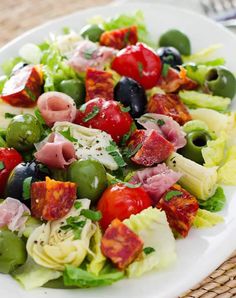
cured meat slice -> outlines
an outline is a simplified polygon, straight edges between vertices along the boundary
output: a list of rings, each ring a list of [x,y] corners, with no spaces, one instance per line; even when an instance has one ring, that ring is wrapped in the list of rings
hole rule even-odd
[[[137,184],[141,183],[142,188],[146,191],[151,198],[154,205],[158,202],[162,195],[174,184],[179,180],[182,175],[181,173],[174,172],[174,171],[170,169],[163,163],[151,168],[147,168],[136,172],[135,174],[129,182],[133,184]]]
[[[85,83],[86,87],[86,102],[93,99],[98,97],[107,100],[113,100],[114,83],[113,81],[112,74],[108,72],[91,68],[88,68],[87,72],[86,73],[86,79]]]
[[[183,237],[186,237],[193,223],[195,217],[197,213],[199,207],[197,199],[178,184],[175,184],[165,193],[157,204],[157,208],[165,211],[167,218],[171,228],[176,232]]]
[[[102,239],[101,245],[102,253],[114,263],[119,269],[124,270],[141,252],[143,248],[143,241],[132,231],[124,224],[118,219],[114,219],[106,230],[104,235]]]
[[[48,92],[44,93],[39,97],[37,105],[40,112],[46,124],[51,127],[55,122],[60,121],[66,121],[71,122],[75,119],[76,113],[76,105],[73,99],[69,96],[65,94],[60,92],[52,91],[53,92]]]
[[[172,118],[181,125],[183,125],[187,122],[191,120],[192,120],[192,118],[184,104],[181,101],[178,96],[179,95],[171,94],[154,94],[150,99],[147,106],[147,110],[149,113],[153,113],[162,114],[168,116]]]
[[[76,198],[76,184],[71,182],[56,181],[46,176],[46,181],[34,182],[31,186],[31,207],[32,215],[37,218],[45,220],[56,220],[65,216],[69,212],[73,205]]]
[[[48,140],[43,140],[41,143],[37,144],[38,151],[36,152],[34,156],[35,156],[36,160],[50,167],[55,168],[59,168],[63,169],[74,161],[76,160],[76,156],[75,149],[73,143],[64,138],[61,134],[57,133],[53,133],[46,139]]]
[[[131,26],[129,27],[123,28],[110,31],[107,31],[102,34],[100,38],[100,44],[106,46],[114,48],[118,50],[120,50],[124,48],[129,45],[135,45],[138,41],[138,37],[137,26]]]

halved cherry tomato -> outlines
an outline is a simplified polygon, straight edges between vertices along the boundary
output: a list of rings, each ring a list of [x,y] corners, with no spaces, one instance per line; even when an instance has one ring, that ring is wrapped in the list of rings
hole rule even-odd
[[[113,219],[117,218],[122,221],[123,220],[130,217],[132,214],[136,214],[141,212],[142,210],[147,208],[151,206],[151,200],[147,193],[145,192],[143,188],[139,187],[135,188],[130,188],[120,183],[109,186],[103,194],[98,203],[97,209],[101,211],[102,215],[102,219],[100,221],[101,227],[105,230]]]
[[[123,111],[121,104],[113,100],[107,101],[101,98],[96,98],[89,101],[80,108],[77,112],[76,118],[74,122],[77,124],[88,127],[99,129],[106,132],[111,135],[114,141],[118,143],[125,134],[129,132],[131,126],[133,121],[130,115],[127,111]]]
[[[130,77],[140,83],[145,89],[149,89],[155,86],[161,74],[162,67],[162,63],[159,57],[152,49],[141,43],[137,43],[136,45],[132,45],[127,47],[120,51],[118,53],[116,57],[112,63],[112,69],[119,73],[120,75]]]
[[[5,187],[9,176],[11,172],[18,164],[22,162],[22,158],[21,156],[15,149],[11,148],[0,148],[0,194],[1,196],[4,192]]]

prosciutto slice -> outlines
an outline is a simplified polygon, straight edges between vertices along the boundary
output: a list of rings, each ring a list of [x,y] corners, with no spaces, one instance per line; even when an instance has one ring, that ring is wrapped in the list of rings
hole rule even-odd
[[[170,142],[174,145],[175,149],[176,150],[185,146],[186,144],[186,140],[185,138],[186,134],[178,123],[170,117],[164,115],[152,113],[147,113],[142,116],[138,121],[138,123],[148,130],[152,129],[156,130],[161,134]]]
[[[30,215],[30,210],[22,203],[18,200],[13,198],[7,197],[0,205],[0,228],[6,226],[7,226],[9,230],[14,231],[22,231],[29,215]]]
[[[54,91],[52,92],[47,92],[42,94],[38,99],[37,105],[40,112],[45,122],[48,126],[52,127],[55,122],[60,121],[66,121],[71,122],[75,119],[76,113],[76,106],[74,100],[69,96],[63,93]]]
[[[44,140],[40,143],[35,145],[37,150],[37,151],[34,155],[37,161],[38,161],[50,167],[63,169],[74,161],[76,160],[75,149],[73,143],[64,138],[61,134],[57,133],[52,133]]]
[[[161,164],[157,165],[156,167],[148,168],[136,172],[136,173],[129,182],[132,184],[137,184],[141,183],[141,185],[148,194],[152,200],[154,206],[158,202],[162,195],[174,184],[179,180],[182,175],[181,173],[175,172],[167,167],[164,162]]]
[[[75,71],[79,73],[84,72],[90,67],[100,70],[103,70],[105,65],[110,62],[114,57],[117,51],[114,49],[109,47],[101,46],[97,45],[97,44],[87,40],[86,40],[79,42],[77,47],[73,53],[72,57],[69,59],[68,63]]]

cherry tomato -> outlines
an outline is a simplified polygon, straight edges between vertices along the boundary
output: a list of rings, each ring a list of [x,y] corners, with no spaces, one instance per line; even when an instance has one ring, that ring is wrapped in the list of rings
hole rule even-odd
[[[77,112],[76,118],[74,122],[77,124],[88,127],[99,129],[106,132],[111,135],[114,141],[118,143],[121,139],[124,134],[128,133],[132,124],[132,119],[129,113],[125,111],[122,111],[122,106],[118,102],[111,100],[112,101],[107,101],[103,99],[99,98],[94,99],[89,101],[80,108]]]
[[[151,49],[145,45],[141,43],[137,43],[136,45],[131,45],[120,51],[118,53],[116,57],[112,63],[112,69],[119,73],[120,75],[130,77],[140,83],[145,89],[149,89],[155,86],[161,74],[162,67],[162,63],[160,57]]]
[[[141,212],[142,210],[147,208],[151,206],[151,200],[147,193],[140,187],[134,188],[130,188],[122,184],[114,184],[107,188],[98,202],[97,209],[101,211],[102,215],[102,218],[100,222],[101,226],[104,230],[106,229],[113,219],[118,218],[119,220],[123,220],[130,217],[132,214],[136,214]]]
[[[21,156],[15,149],[11,148],[0,148],[0,194],[1,196],[4,192],[5,187],[9,176],[11,172],[18,164],[22,162],[22,158]]]

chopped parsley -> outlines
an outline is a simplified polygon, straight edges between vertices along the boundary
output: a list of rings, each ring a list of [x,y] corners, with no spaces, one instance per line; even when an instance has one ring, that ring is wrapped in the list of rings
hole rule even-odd
[[[138,71],[141,78],[143,75],[143,64],[140,62],[137,63],[138,69]]]
[[[25,87],[25,90],[27,94],[30,98],[32,101],[36,101],[37,98],[35,94],[27,87]]]
[[[145,247],[143,250],[143,252],[147,255],[153,252],[155,252],[155,249],[152,247]]]
[[[88,48],[83,51],[84,58],[88,60],[92,59],[94,53],[96,52],[97,48],[91,47],[93,48]]]
[[[28,177],[24,179],[23,184],[23,199],[26,200],[30,199],[30,191],[31,187],[32,177]]]
[[[70,141],[73,142],[77,142],[77,139],[72,136],[70,130],[69,126],[68,129],[63,131],[60,131],[60,134]]]
[[[122,112],[129,112],[130,111],[130,107],[129,106],[127,107],[121,106],[120,108]]]
[[[4,119],[11,118],[12,118],[16,116],[16,114],[9,113],[5,113],[4,117],[6,118]]]
[[[118,148],[115,142],[111,141],[110,140],[110,145],[105,148],[105,149],[108,153],[108,154],[112,156],[115,162],[117,163],[118,167],[122,167],[126,165],[126,164],[118,150]]]
[[[170,66],[169,64],[165,63],[164,62],[162,69],[162,73],[160,74],[164,77],[166,77],[168,73]]]
[[[165,121],[161,119],[158,119],[157,122],[158,126],[163,126],[165,123]]]
[[[86,224],[86,220],[80,220],[80,216],[71,216],[66,219],[66,225],[61,226],[60,229],[65,231],[71,229],[73,230],[74,235],[74,239],[80,239],[81,235],[82,229],[85,225]]]
[[[174,191],[170,191],[165,195],[164,200],[166,201],[170,201],[173,197],[177,196],[181,196],[183,193],[180,191],[176,191],[172,190]]]
[[[126,158],[129,158],[136,154],[142,146],[142,143],[141,143],[136,146],[136,147],[132,149],[128,148],[128,147],[123,150],[123,153]]]
[[[136,130],[136,126],[134,122],[133,122],[130,128],[129,132],[124,135],[123,136],[121,142],[121,146],[125,146],[127,142],[131,136],[134,131]]]
[[[2,170],[6,167],[5,166],[3,161],[0,161],[0,170]]]
[[[82,209],[80,214],[89,219],[93,221],[99,221],[102,217],[102,215],[100,211],[95,211],[88,209]]]
[[[80,201],[76,201],[74,205],[74,206],[76,209],[80,209],[82,206],[81,202]]]
[[[82,120],[84,121],[82,122],[87,122],[93,118],[98,114],[100,110],[99,107],[95,106],[94,106],[91,112],[86,115]]]

